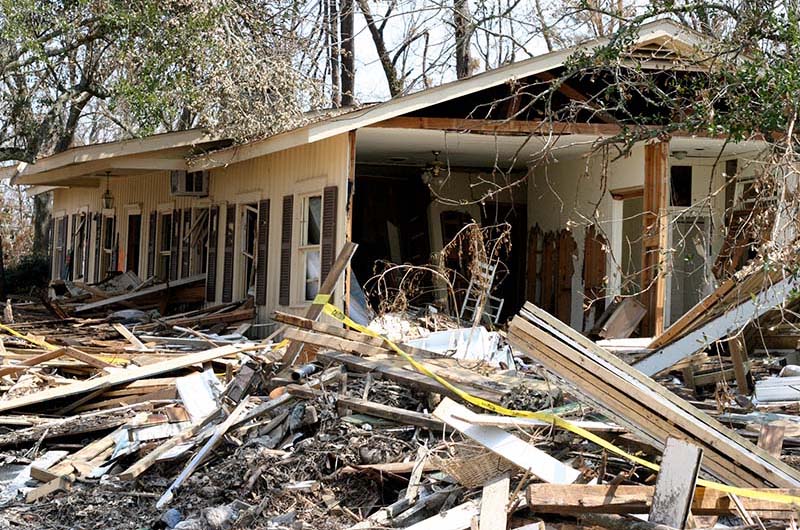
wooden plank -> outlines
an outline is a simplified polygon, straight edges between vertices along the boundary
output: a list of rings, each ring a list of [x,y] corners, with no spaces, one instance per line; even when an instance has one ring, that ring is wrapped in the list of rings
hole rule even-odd
[[[346,241],[320,287],[319,291],[319,295],[332,295],[340,277],[349,263],[358,245],[350,241]],[[294,341],[289,344],[281,362],[282,366],[287,367],[293,365],[297,359],[302,348],[302,343]],[[308,309],[306,313],[306,318],[316,321],[322,312],[323,304],[312,304]]]
[[[646,375],[652,376],[667,369],[682,359],[737,331],[744,325],[753,320],[758,318],[769,310],[779,306],[791,297],[798,284],[797,280],[788,276],[755,295],[746,297],[741,303],[729,309],[719,316],[685,335],[634,364],[635,368]]]
[[[98,358],[71,347],[67,347],[63,350],[65,355],[71,357],[91,366],[103,370],[110,368],[118,368],[114,365],[106,362]]]
[[[253,345],[247,346],[236,346],[232,345],[212,349],[183,356],[140,367],[119,370],[109,375],[90,380],[80,381],[59,387],[47,389],[39,392],[0,402],[0,411],[7,411],[90,392],[159,375],[197,364],[208,362],[218,358],[262,347]]]
[[[428,414],[402,409],[361,399],[345,397],[339,397],[337,401],[338,405],[354,412],[361,413],[393,421],[401,424],[414,425],[439,433],[441,433],[445,427],[444,423]]]
[[[635,331],[641,321],[647,313],[647,308],[640,302],[634,298],[630,297],[626,297],[617,305],[609,317],[601,327],[598,334],[602,337],[607,339],[620,338],[627,338]]]
[[[129,330],[123,324],[116,322],[117,323],[112,323],[112,327],[121,335],[127,340],[131,343],[135,350],[140,351],[153,351],[147,347]]]
[[[645,407],[640,406],[638,401],[630,397],[629,393],[618,390],[610,382],[616,382],[612,376],[603,372],[599,367],[591,366],[591,371],[573,363],[574,359],[566,359],[546,344],[542,343],[531,337],[518,335],[512,330],[508,338],[520,348],[524,347],[537,354],[531,356],[555,373],[570,374],[568,378],[582,397],[582,401],[598,410],[602,410],[617,423],[626,428],[639,439],[656,448],[663,449],[666,438],[677,433],[689,434],[674,425],[666,418]],[[740,475],[733,470],[734,466],[710,458],[705,461],[708,472],[721,479],[741,483]],[[750,477],[751,482],[744,482],[752,487],[764,483]]]
[[[470,528],[473,517],[479,514],[480,507],[478,501],[474,500],[470,500],[447,510],[441,513],[407,527],[406,530],[466,530]]]
[[[26,503],[32,503],[48,495],[57,491],[70,491],[73,482],[66,476],[58,476],[52,480],[28,492],[25,499]]]
[[[202,448],[196,453],[181,473],[158,500],[156,504],[156,509],[161,509],[172,501],[175,492],[181,485],[199,466],[206,457],[221,440],[225,434],[243,414],[248,404],[246,400],[240,402],[222,423],[216,426],[212,435]]]
[[[642,269],[641,273],[642,301],[648,311],[642,323],[642,333],[646,336],[663,334],[664,329],[664,305],[666,294],[666,257],[669,225],[668,220],[668,203],[669,191],[668,168],[669,141],[658,141],[645,145],[643,210],[642,219]]]
[[[750,391],[747,375],[749,371],[749,365],[747,359],[746,345],[744,339],[741,334],[729,340],[728,344],[734,371],[738,392],[743,395],[748,395]]]
[[[771,455],[777,458],[781,456],[784,438],[786,431],[786,423],[771,422],[773,423],[766,423],[761,425],[757,446],[766,451]]]
[[[561,359],[562,366],[549,366],[576,387],[583,396],[588,397],[618,423],[644,435],[645,439],[657,446],[663,446],[668,435],[687,437],[701,445],[706,452],[703,467],[718,478],[742,485],[792,487],[800,485],[800,472],[777,460],[668,391],[586,338],[531,304],[527,304],[519,316],[510,325],[509,340],[522,351],[528,351],[533,358],[541,358],[543,362],[553,358]],[[584,383],[585,376],[591,379],[591,384]],[[536,348],[545,348],[544,354]]]
[[[21,371],[25,371],[28,368],[65,355],[65,348],[59,348],[54,350],[48,351],[21,361],[20,363],[12,366],[6,366],[0,367],[0,377]]]
[[[712,306],[728,294],[735,287],[736,282],[732,277],[726,280],[708,296],[702,299],[661,334],[653,338],[652,342],[648,346],[649,349],[660,349],[676,339],[698,322],[698,321],[708,310]]]
[[[690,512],[693,496],[702,458],[702,450],[697,446],[675,438],[668,438],[657,479],[648,521],[681,529],[685,528]]]
[[[164,283],[145,288],[135,292],[122,294],[98,301],[78,306],[74,309],[75,314],[109,307],[114,305],[132,301],[142,297],[161,293],[165,291],[177,289],[176,288],[189,286],[196,283],[202,283],[205,279],[205,275],[201,274]]]
[[[278,311],[273,314],[273,319],[284,324],[307,330],[316,331],[322,333],[365,344],[378,347],[386,347],[382,339],[375,337],[371,337],[365,334],[338,326],[317,321]]]
[[[577,480],[581,473],[515,436],[495,427],[473,425],[468,421],[475,413],[446,397],[432,414],[442,421],[483,446],[545,482],[559,484],[571,484]]]
[[[655,488],[651,486],[637,485],[579,485],[530,484],[525,491],[530,511],[541,514],[561,514],[566,515],[582,513],[644,514],[649,512]],[[730,498],[726,493],[698,486],[694,493],[691,508],[692,514],[706,516],[736,514],[736,507]],[[741,502],[748,512],[766,519],[791,519],[799,506],[784,503],[740,497]],[[756,491],[796,496],[800,494],[800,489],[757,489]]]
[[[483,486],[480,509],[479,522],[479,530],[506,530],[508,523],[508,516],[506,508],[509,499],[510,481],[510,474],[507,472],[491,479]]]
[[[387,360],[378,361],[367,358],[363,358],[345,353],[329,352],[320,352],[316,355],[320,360],[340,363],[357,372],[375,372],[387,379],[419,389],[423,391],[456,396],[434,380],[416,371],[406,370]],[[503,392],[496,392],[463,384],[463,389],[467,390],[475,396],[494,401],[498,400],[503,397]]]

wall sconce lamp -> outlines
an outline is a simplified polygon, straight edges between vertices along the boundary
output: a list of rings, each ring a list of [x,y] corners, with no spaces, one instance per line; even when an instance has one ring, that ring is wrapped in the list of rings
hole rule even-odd
[[[113,209],[114,205],[114,198],[110,191],[109,187],[110,171],[106,171],[106,189],[102,197],[102,203],[104,209]]]

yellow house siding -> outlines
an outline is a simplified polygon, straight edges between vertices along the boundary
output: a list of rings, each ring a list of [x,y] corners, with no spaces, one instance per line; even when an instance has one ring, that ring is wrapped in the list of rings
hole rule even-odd
[[[132,207],[139,207],[142,217],[139,274],[143,279],[147,271],[147,243],[150,213],[160,208],[181,209],[219,204],[220,208],[218,239],[216,291],[217,303],[222,298],[226,206],[237,204],[237,234],[234,251],[234,299],[243,298],[245,293],[239,287],[241,262],[240,205],[270,198],[270,214],[267,271],[267,305],[258,311],[261,319],[278,307],[282,198],[290,194],[295,196],[293,236],[292,304],[285,309],[297,310],[304,306],[297,288],[302,270],[297,249],[299,241],[300,199],[306,193],[321,193],[326,186],[338,186],[336,236],[337,251],[343,245],[345,238],[345,214],[350,152],[348,134],[343,134],[328,139],[211,170],[208,198],[171,197],[169,172],[165,171],[126,177],[111,177],[109,188],[114,198],[114,211],[117,221],[119,267],[124,267],[127,236],[127,212]],[[53,191],[53,216],[71,215],[86,207],[90,213],[102,211],[102,198],[106,185],[104,178],[96,188],[62,188]],[[92,223],[89,278],[94,280],[95,227]],[[340,282],[336,300],[340,300],[344,290]]]

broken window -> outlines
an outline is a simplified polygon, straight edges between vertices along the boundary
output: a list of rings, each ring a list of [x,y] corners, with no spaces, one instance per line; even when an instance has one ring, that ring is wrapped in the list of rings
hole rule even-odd
[[[241,251],[242,257],[241,268],[241,287],[243,295],[247,295],[250,289],[254,285],[256,264],[258,224],[258,213],[257,204],[247,204],[242,205],[241,242]]]
[[[99,278],[103,279],[111,269],[114,261],[113,256],[114,252],[115,230],[115,218],[111,216],[102,216],[100,270]],[[129,240],[130,238],[130,230],[129,232]],[[138,260],[138,251],[137,258]]]
[[[85,259],[85,252],[87,243],[86,238],[88,233],[86,225],[86,221],[88,216],[85,212],[77,214],[75,226],[72,236],[73,260],[73,278],[76,280],[85,278],[85,269],[87,264]]]
[[[304,271],[304,282],[303,289],[305,301],[313,301],[319,291],[321,271],[321,252],[322,198],[320,194],[303,197],[302,206],[300,253]]]
[[[55,232],[53,254],[53,274],[54,278],[65,279],[65,249],[67,237],[67,216],[63,216],[55,220],[54,227]]]
[[[673,166],[670,168],[671,200],[671,206],[683,207],[687,207],[691,206],[692,200],[692,166]]]
[[[195,208],[193,211],[193,220],[190,228],[184,232],[184,240],[190,244],[190,274],[194,275],[207,273],[207,269],[209,240],[209,208]]]
[[[160,279],[164,280],[169,277],[172,243],[172,212],[167,213],[159,213],[158,258],[158,264],[156,274]]]

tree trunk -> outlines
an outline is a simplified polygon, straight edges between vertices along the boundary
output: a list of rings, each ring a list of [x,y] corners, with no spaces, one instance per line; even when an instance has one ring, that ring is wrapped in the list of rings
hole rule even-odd
[[[359,7],[363,14],[374,43],[389,86],[389,90],[392,97],[398,96],[402,92],[403,88],[398,76],[394,65],[388,52],[381,28],[379,28],[373,16],[366,0],[357,0]]]
[[[33,237],[33,246],[32,250],[34,255],[43,256],[48,254],[48,238],[47,229],[50,217],[50,197],[51,191],[33,196],[33,226],[34,230]]]
[[[353,0],[341,0],[340,11],[340,31],[342,55],[341,56],[341,65],[342,69],[341,76],[341,103],[344,107],[354,105],[355,76],[355,69],[354,28],[354,4]]]
[[[4,256],[3,247],[3,238],[1,233],[0,236],[0,299],[5,301],[7,294],[5,278]]]
[[[340,75],[341,71],[340,62],[340,56],[341,52],[340,41],[338,32],[339,20],[337,0],[328,0],[328,18],[327,23],[329,60],[331,80],[331,98],[333,107],[337,107],[341,106],[341,86]]]
[[[468,0],[453,0],[454,10],[454,30],[455,44],[456,66],[456,73],[458,80],[470,76],[470,39],[471,35],[470,24],[470,14]]]

